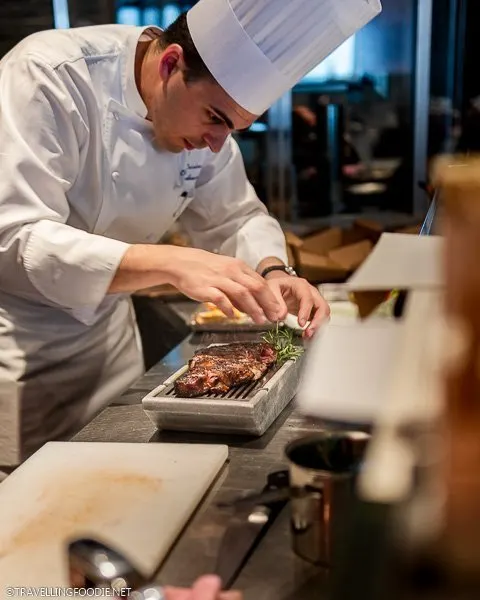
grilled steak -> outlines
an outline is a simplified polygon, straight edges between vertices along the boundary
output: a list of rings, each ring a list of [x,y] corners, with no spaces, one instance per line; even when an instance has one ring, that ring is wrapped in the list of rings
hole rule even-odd
[[[212,347],[197,351],[189,363],[189,371],[174,383],[176,394],[181,397],[196,397],[212,393],[224,393],[234,387],[260,379],[277,358],[275,349],[267,343],[260,342],[256,343],[235,343]]]

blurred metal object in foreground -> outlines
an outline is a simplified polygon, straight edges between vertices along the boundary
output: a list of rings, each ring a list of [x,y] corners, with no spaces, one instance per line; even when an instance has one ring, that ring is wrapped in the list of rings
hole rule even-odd
[[[147,583],[147,579],[132,565],[128,559],[117,551],[94,539],[85,538],[72,541],[67,548],[71,587],[85,589],[104,589],[124,595],[123,590],[131,591]]]
[[[88,538],[73,540],[68,547],[68,559],[70,571],[70,583],[72,588],[76,589],[79,596],[100,596],[94,590],[103,591],[106,596],[122,598],[127,596],[132,600],[166,600],[164,589],[160,586],[148,583],[148,579],[133,566],[127,558],[112,548],[96,540]]]

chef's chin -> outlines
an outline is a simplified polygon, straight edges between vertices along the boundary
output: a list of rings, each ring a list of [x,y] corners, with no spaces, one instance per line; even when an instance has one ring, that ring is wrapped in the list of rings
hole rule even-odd
[[[164,148],[163,149],[171,153],[173,153],[177,154],[182,152],[186,150],[184,146],[172,145],[168,145],[170,146],[164,146]]]
[[[153,144],[160,150],[165,151],[172,153],[180,153],[185,150],[183,143],[176,143],[158,139],[159,138],[154,138]]]

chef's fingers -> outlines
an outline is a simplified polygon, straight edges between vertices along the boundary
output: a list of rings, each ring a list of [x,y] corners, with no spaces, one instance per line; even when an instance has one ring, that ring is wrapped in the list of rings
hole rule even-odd
[[[284,319],[288,312],[288,308],[283,298],[285,294],[288,297],[291,311],[298,316],[298,323],[302,328],[310,318],[311,313],[314,306],[314,300],[312,294],[313,288],[306,280],[294,277],[286,277],[278,278],[269,280],[268,282],[272,290],[282,298],[282,301],[285,305],[285,313],[280,320]]]
[[[313,307],[313,316],[309,326],[304,333],[304,337],[309,338],[313,337],[313,336],[321,324],[325,319],[329,317],[330,313],[330,308],[328,303],[315,288],[312,287]]]
[[[218,600],[221,590],[221,581],[219,577],[212,575],[208,575],[200,578],[193,584],[192,591],[191,600]]]
[[[165,600],[192,600],[192,589],[187,589],[173,588],[168,586],[163,588],[163,591],[165,596]]]
[[[312,310],[314,307],[314,297],[312,291],[312,286],[305,280],[299,279],[295,281],[295,286],[292,280],[292,291],[298,301],[298,315],[297,319],[300,327],[304,327],[311,317]]]
[[[285,303],[281,294],[276,293],[274,289],[269,285],[265,279],[259,276],[259,280],[244,273],[236,276],[236,281],[246,287],[251,293],[262,309],[264,313],[269,320],[274,322],[284,319],[288,311]]]
[[[242,600],[243,596],[241,592],[235,591],[231,591],[229,592],[225,592],[221,594],[220,593],[219,600]]]
[[[212,589],[210,585],[206,592],[204,589],[199,592],[195,589],[164,587],[163,591],[165,595],[165,600],[211,600],[242,600],[243,596],[240,592],[236,591],[222,592],[224,593],[219,592],[219,595],[212,596]],[[204,595],[199,596],[198,593],[203,593]],[[217,586],[214,581],[214,586]],[[213,588],[215,591],[216,587]]]
[[[243,272],[247,275],[253,278],[256,283],[260,285],[261,289],[268,294],[265,289],[269,290],[273,292],[279,304],[279,308],[276,312],[274,312],[268,317],[272,321],[277,321],[285,319],[288,313],[288,308],[281,294],[277,288],[272,288],[269,284],[271,280],[267,282],[268,281],[258,273],[245,264],[243,267]],[[271,302],[271,296],[269,300]]]
[[[211,287],[206,289],[205,297],[200,300],[206,302],[210,302],[214,304],[228,317],[234,318],[235,316],[234,309],[229,299],[226,294],[219,289],[215,287]]]
[[[266,317],[265,313],[254,297],[251,292],[246,286],[229,279],[223,279],[215,282],[216,287],[224,293],[232,304],[239,310],[247,314],[253,319],[255,323],[261,324],[266,321]]]
[[[260,282],[265,282],[265,280],[260,274],[245,263],[243,262],[240,266],[242,271],[256,280]]]
[[[165,596],[167,600],[194,600],[195,596],[191,595],[193,594],[192,590],[174,590],[173,595],[169,595],[168,590]],[[218,597],[217,595],[214,600],[243,600],[243,595],[239,592],[230,592],[221,593]]]
[[[289,311],[288,307],[283,296],[282,290],[279,284],[278,285],[278,280],[274,279],[268,281],[269,287],[281,305],[282,309],[279,314],[280,315],[276,321],[283,321],[286,317]]]

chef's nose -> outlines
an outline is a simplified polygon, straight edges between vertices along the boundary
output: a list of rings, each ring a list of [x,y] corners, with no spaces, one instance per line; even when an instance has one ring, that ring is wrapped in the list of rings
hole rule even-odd
[[[212,134],[208,134],[204,135],[204,141],[208,146],[212,152],[217,153],[221,150],[226,140],[228,135],[228,131],[220,133]]]

